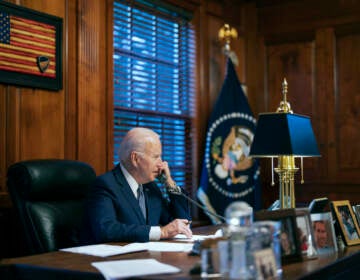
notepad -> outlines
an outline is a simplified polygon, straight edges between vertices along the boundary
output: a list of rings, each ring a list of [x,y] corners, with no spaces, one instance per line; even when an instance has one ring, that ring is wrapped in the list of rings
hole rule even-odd
[[[168,242],[146,242],[148,243],[144,243],[147,248],[147,250],[151,251],[166,252],[189,252],[192,250],[193,244],[191,243],[186,243]],[[139,243],[132,243],[135,244],[141,244]]]
[[[83,246],[60,249],[60,251],[90,255],[102,257],[106,257],[123,254],[148,250],[149,251],[172,252],[190,252],[192,248],[192,243],[188,244],[169,242],[146,242],[144,243],[131,243],[127,245],[121,246],[116,245],[100,244]]]
[[[181,271],[180,269],[174,266],[162,263],[154,259],[135,259],[133,260],[121,260],[113,261],[97,262],[93,262],[92,265],[98,269],[104,277],[105,279],[109,280],[123,278],[142,276],[146,275],[163,274],[170,274],[177,273]]]
[[[60,249],[60,251],[61,251],[84,254],[97,256],[102,257],[107,257],[115,255],[123,254],[147,250],[147,246],[129,246],[133,244],[129,244],[124,246],[113,245],[101,244],[97,244],[95,245],[91,245],[75,247]]]

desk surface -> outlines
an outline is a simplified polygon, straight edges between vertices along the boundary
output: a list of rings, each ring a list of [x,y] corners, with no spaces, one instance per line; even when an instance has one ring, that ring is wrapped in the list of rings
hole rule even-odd
[[[80,272],[91,276],[95,279],[102,279],[99,272],[91,264],[92,262],[110,260],[132,259],[143,258],[154,258],[161,262],[173,265],[181,269],[181,273],[169,275],[164,275],[145,277],[143,279],[199,279],[199,275],[190,275],[189,271],[196,263],[200,262],[200,256],[190,256],[186,253],[180,252],[154,252],[146,251],[114,256],[105,258],[80,254],[57,251],[48,253],[17,258],[5,259],[0,261],[1,265],[22,264],[31,267],[42,267],[48,270],[59,270],[73,272]],[[333,254],[290,264],[283,265],[283,275],[282,279],[297,279],[304,278],[315,279],[313,275],[322,276],[318,279],[326,279],[331,275],[332,277],[349,269],[360,271],[360,246],[352,246]],[[213,234],[216,229],[212,226],[192,229],[195,234]]]

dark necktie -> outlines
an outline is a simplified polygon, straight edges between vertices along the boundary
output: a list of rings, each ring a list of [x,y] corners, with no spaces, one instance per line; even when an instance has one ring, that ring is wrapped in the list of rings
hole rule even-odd
[[[138,197],[138,202],[144,217],[146,220],[146,210],[145,199],[143,190],[143,186],[141,185],[140,184],[137,191]]]

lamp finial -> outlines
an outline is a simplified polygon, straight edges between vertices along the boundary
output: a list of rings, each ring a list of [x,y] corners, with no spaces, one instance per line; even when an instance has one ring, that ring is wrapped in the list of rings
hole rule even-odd
[[[276,112],[281,113],[293,113],[293,111],[291,109],[290,103],[288,102],[287,101],[288,84],[286,80],[286,78],[284,78],[282,85],[282,89],[283,99],[280,103],[279,107],[278,107]]]

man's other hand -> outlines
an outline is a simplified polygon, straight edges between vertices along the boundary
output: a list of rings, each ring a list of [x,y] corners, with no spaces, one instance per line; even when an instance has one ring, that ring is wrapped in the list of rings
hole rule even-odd
[[[175,219],[175,220],[165,226],[161,227],[161,239],[166,239],[171,238],[177,235],[178,234],[182,234],[186,235],[187,239],[192,237],[192,232],[190,228],[190,223],[191,222],[186,219]]]

